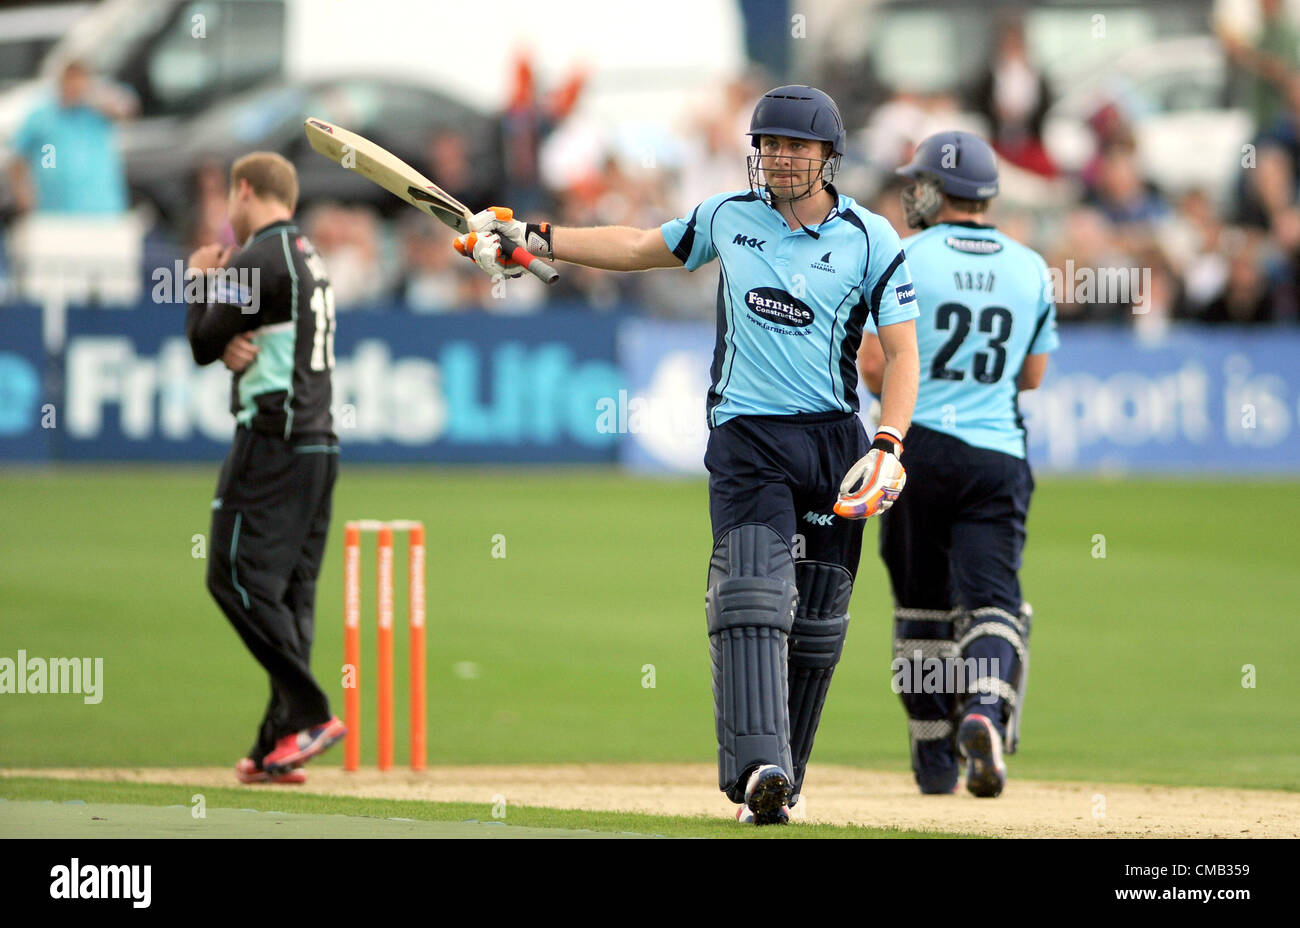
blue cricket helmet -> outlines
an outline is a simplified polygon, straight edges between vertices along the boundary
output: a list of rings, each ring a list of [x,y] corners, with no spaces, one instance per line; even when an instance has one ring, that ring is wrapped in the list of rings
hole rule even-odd
[[[759,136],[775,135],[830,142],[833,156],[843,156],[846,148],[846,133],[841,115],[835,102],[823,91],[804,85],[786,85],[767,92],[755,107],[748,132],[753,146],[757,149]]]
[[[898,175],[914,179],[930,178],[936,181],[943,194],[969,200],[988,200],[998,194],[998,173],[996,156],[991,146],[977,135],[962,131],[946,131],[929,136],[918,145],[911,162],[896,171]]]

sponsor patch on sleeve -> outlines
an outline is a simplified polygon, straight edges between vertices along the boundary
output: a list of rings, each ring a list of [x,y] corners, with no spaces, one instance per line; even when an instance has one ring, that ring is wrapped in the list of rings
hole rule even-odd
[[[251,302],[251,293],[248,287],[236,280],[232,280],[224,276],[218,276],[213,285],[211,301],[215,303],[225,304],[244,305]]]
[[[911,302],[915,301],[915,292],[913,283],[909,282],[895,288],[897,303],[901,306]]]

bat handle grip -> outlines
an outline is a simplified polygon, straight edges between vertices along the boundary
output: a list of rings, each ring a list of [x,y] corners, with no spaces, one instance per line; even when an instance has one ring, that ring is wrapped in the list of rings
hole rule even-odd
[[[509,249],[508,257],[525,268],[529,272],[547,284],[552,284],[560,278],[556,270],[530,253],[521,245],[510,239],[502,237],[501,242],[503,252]]]

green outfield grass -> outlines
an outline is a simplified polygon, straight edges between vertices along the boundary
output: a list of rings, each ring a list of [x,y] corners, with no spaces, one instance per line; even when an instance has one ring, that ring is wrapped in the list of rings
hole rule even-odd
[[[335,524],[320,585],[315,669],[333,699],[341,693],[341,520],[359,517],[423,519],[428,527],[429,763],[636,761],[710,761],[715,753],[703,596],[710,539],[704,482],[636,480],[610,471],[369,470],[345,464],[335,497]],[[1300,695],[1300,581],[1295,533],[1300,521],[1300,485],[1290,482],[1042,480],[1033,504],[1023,580],[1036,612],[1030,692],[1022,752],[1012,759],[1013,776],[1300,789],[1300,747],[1293,738]],[[103,657],[103,703],[87,706],[79,696],[0,695],[0,765],[229,765],[247,748],[267,697],[266,680],[204,590],[205,561],[192,556],[196,535],[206,535],[216,465],[202,468],[107,468],[0,473],[0,656]],[[904,770],[908,753],[902,709],[889,688],[890,600],[870,525],[847,647],[822,723],[814,760]],[[373,557],[366,548],[366,760],[373,763]],[[398,634],[398,732],[404,727],[404,626]],[[1105,535],[1106,558],[1093,558],[1094,535]],[[1255,666],[1255,688],[1241,685],[1246,664]],[[492,557],[497,535],[504,536],[505,558]]]
[[[712,818],[571,810],[511,805],[502,819],[494,818],[491,804],[456,803],[329,796],[278,789],[262,793],[246,789],[94,782],[33,778],[0,778],[0,799],[25,804],[31,801],[88,803],[102,809],[117,810],[134,837],[150,837],[149,823],[135,823],[137,807],[183,807],[175,822],[169,822],[166,837],[203,836],[203,820],[195,820],[189,811],[201,795],[206,810],[252,810],[300,815],[365,817],[386,820],[397,819],[442,823],[495,823],[527,829],[526,837],[546,836],[546,829],[678,838],[930,838],[963,837],[957,834],[794,822],[784,828],[760,828]],[[27,826],[36,837],[46,834],[45,818],[64,825],[60,819],[26,807]],[[308,822],[314,833],[326,837],[348,837],[347,822],[334,823]],[[93,834],[92,827],[82,824],[76,834]],[[472,834],[433,834],[428,837],[468,837]],[[286,828],[280,837],[302,837]],[[264,826],[256,829],[259,836],[272,836]],[[4,822],[6,806],[0,804],[0,823]],[[260,823],[253,822],[245,831],[253,831]]]

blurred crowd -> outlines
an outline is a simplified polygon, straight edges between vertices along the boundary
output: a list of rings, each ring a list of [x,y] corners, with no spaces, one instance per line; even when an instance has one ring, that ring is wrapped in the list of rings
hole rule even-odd
[[[1006,20],[980,77],[963,95],[866,88],[851,70],[806,76],[841,101],[851,139],[836,187],[887,218],[906,237],[894,168],[908,160],[915,144],[930,132],[974,123],[989,135],[1003,162],[1003,194],[990,212],[990,221],[1042,252],[1065,283],[1056,292],[1060,320],[1161,326],[1171,320],[1250,324],[1296,321],[1300,288],[1300,31],[1279,0],[1260,0],[1262,27],[1251,40],[1224,26],[1217,37],[1224,54],[1244,83],[1253,126],[1234,190],[1165,189],[1161,177],[1144,168],[1133,113],[1122,99],[1104,100],[1082,119],[1094,151],[1082,168],[1067,171],[1055,163],[1044,140],[1044,118],[1059,89],[1033,64],[1020,23]],[[439,131],[427,141],[425,162],[415,165],[473,207],[503,202],[524,218],[548,219],[556,224],[653,226],[682,214],[713,193],[746,188],[747,126],[754,102],[773,80],[755,71],[720,89],[712,110],[692,114],[678,139],[612,144],[600,128],[578,116],[584,78],[578,73],[557,87],[540,88],[527,61],[520,61],[509,102],[497,119],[497,159],[472,159],[467,141],[455,131]],[[614,274],[564,265],[560,283],[550,289],[527,277],[509,283],[504,292],[451,249],[449,231],[412,210],[385,217],[369,207],[340,202],[306,202],[298,221],[326,259],[339,310],[525,313],[556,305],[575,305],[597,312],[642,312],[668,318],[712,319],[717,272]],[[102,147],[114,121],[132,117],[133,101],[96,84],[83,68],[74,64],[64,73],[58,99],[33,113],[19,133],[8,175],[14,192],[10,221],[30,212],[125,211],[121,164],[83,153]],[[188,215],[148,230],[145,264],[210,242],[234,240],[224,213],[227,166],[215,161],[195,165]],[[1129,269],[1148,271],[1143,293],[1098,294],[1075,287],[1080,269]],[[72,170],[40,172],[41,141],[55,136]],[[83,182],[68,182],[79,158],[85,161]],[[57,175],[62,187],[41,186]]]
[[[1055,163],[1044,144],[1044,120],[1054,94],[1049,80],[1031,63],[1022,28],[1014,19],[1000,24],[1000,41],[968,97],[895,93],[870,108],[862,135],[869,195],[864,201],[906,234],[889,166],[905,162],[918,138],[974,114],[976,123],[962,126],[986,133],[1001,158],[1002,195],[990,212],[990,221],[1041,252],[1054,273],[1053,287],[1061,322],[1111,322],[1160,329],[1173,320],[1245,324],[1295,322],[1300,312],[1300,31],[1281,0],[1260,0],[1258,37],[1248,41],[1226,23],[1216,36],[1250,116],[1251,130],[1241,149],[1235,184],[1228,191],[1166,188],[1160,175],[1144,165],[1135,124],[1143,115],[1122,93],[1099,101],[1082,119],[1092,152],[1080,169],[1068,172]],[[1137,269],[1143,293],[1081,286],[1087,268],[1094,283],[1116,269]]]

